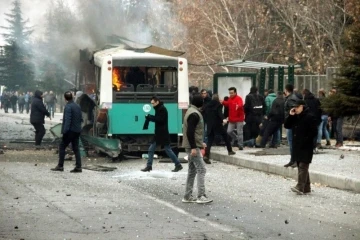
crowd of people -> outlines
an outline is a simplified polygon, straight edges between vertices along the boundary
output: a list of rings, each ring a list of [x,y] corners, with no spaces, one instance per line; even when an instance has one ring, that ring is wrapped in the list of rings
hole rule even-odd
[[[298,167],[298,184],[294,187],[290,189],[299,194],[306,194],[311,192],[310,185],[309,168],[313,155],[318,149],[323,147],[321,143],[324,136],[327,146],[331,146],[329,130],[333,132],[336,139],[335,147],[339,147],[343,146],[343,137],[342,133],[343,121],[343,116],[336,116],[328,114],[321,106],[321,102],[325,99],[326,95],[325,89],[320,89],[317,97],[310,90],[306,89],[300,92],[291,84],[287,84],[284,91],[280,91],[276,93],[272,90],[265,90],[264,96],[259,94],[257,87],[251,87],[249,94],[245,96],[245,103],[242,97],[237,94],[237,90],[234,86],[229,88],[229,96],[224,96],[222,101],[217,94],[213,94],[205,89],[201,89],[200,93],[196,87],[190,87],[190,103],[199,94],[203,100],[202,106],[198,108],[204,122],[202,131],[203,137],[203,142],[206,147],[205,153],[203,159],[205,163],[210,164],[210,150],[216,136],[223,138],[229,155],[234,155],[233,147],[237,147],[240,151],[247,147],[254,147],[265,148],[268,143],[270,148],[275,148],[280,145],[283,126],[286,130],[286,134],[290,152],[290,161],[283,167]],[[336,89],[332,88],[328,95],[336,94]],[[185,194],[185,198],[190,196]]]
[[[24,113],[29,114],[31,107],[32,102],[34,97],[34,93],[30,91],[26,92],[12,91],[4,91],[0,96],[0,103],[1,103],[0,107],[2,110],[3,108],[5,113],[9,113],[9,109],[12,110],[12,113],[18,113],[22,114]],[[52,117],[54,117],[56,103],[57,103],[56,95],[52,92],[54,91],[44,92],[42,100],[45,105],[46,109],[51,113]]]

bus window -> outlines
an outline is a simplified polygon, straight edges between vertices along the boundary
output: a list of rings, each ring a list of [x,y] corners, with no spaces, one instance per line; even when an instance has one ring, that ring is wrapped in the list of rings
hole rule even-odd
[[[147,77],[148,83],[153,85],[154,87],[154,91],[159,91],[164,92],[164,91],[168,92],[172,92],[176,91],[177,87],[177,69],[175,68],[163,68],[157,67],[159,68],[148,68],[147,71]]]
[[[177,68],[147,67],[113,67],[112,76],[112,87],[114,91],[127,92],[136,92],[139,85],[141,85],[139,89],[143,89],[140,91],[156,91],[158,90],[162,92],[175,92],[177,89]]]

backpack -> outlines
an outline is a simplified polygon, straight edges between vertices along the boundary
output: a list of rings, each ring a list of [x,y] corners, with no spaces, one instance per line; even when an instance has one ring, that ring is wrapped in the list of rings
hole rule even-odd
[[[263,115],[264,111],[263,107],[263,102],[262,98],[259,94],[253,95],[255,94],[250,94],[251,98],[251,110],[254,115],[259,115],[257,116]]]

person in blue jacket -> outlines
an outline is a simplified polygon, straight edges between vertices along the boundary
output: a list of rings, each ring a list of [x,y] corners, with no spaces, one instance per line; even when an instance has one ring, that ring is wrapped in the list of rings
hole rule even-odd
[[[62,131],[61,131],[63,135],[62,140],[59,146],[59,161],[57,167],[50,169],[53,171],[64,171],[64,167],[65,151],[66,147],[71,143],[76,160],[76,167],[69,172],[75,173],[82,172],[82,168],[80,152],[79,147],[79,140],[81,131],[82,115],[80,106],[76,104],[73,100],[73,96],[71,92],[67,91],[64,95],[65,100],[67,103],[64,110],[62,127]]]

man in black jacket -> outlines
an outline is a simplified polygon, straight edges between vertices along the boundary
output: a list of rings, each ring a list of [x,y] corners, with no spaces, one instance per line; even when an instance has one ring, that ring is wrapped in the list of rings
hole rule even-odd
[[[230,139],[229,141],[228,135],[223,125],[226,121],[224,121],[224,117],[222,111],[222,105],[220,102],[219,96],[217,94],[213,94],[212,99],[206,106],[203,114],[207,122],[207,133],[208,141],[207,146],[205,150],[205,155],[203,158],[205,163],[211,164],[210,159],[210,152],[214,139],[216,135],[220,135],[224,139],[229,155],[234,155],[235,153],[232,149]]]
[[[294,108],[295,103],[300,99],[300,96],[294,92],[294,86],[291,84],[287,84],[285,87],[285,120],[289,115],[290,110]],[[288,166],[295,167],[297,166],[295,162],[293,161],[292,156],[292,129],[290,128],[285,127],[286,129],[287,135],[287,139],[290,150],[290,159],[289,163],[285,164],[284,167],[290,167]]]
[[[11,105],[12,107],[13,113],[16,113],[17,109],[17,104],[18,98],[16,94],[14,92],[10,98]]]
[[[62,132],[63,135],[62,140],[59,146],[59,160],[58,165],[54,168],[50,170],[55,171],[62,171],[64,170],[63,166],[65,157],[65,150],[67,146],[71,143],[76,160],[76,167],[69,172],[75,173],[82,172],[82,168],[80,152],[79,147],[79,140],[81,131],[82,115],[81,111],[80,106],[76,104],[73,100],[73,96],[71,92],[67,91],[64,95],[65,100],[67,103],[65,107],[63,115]]]
[[[152,105],[155,110],[155,115],[149,115],[151,114],[146,115],[146,122],[155,122],[155,134],[154,139],[149,148],[148,153],[148,157],[147,166],[140,171],[147,172],[152,170],[153,158],[157,145],[163,145],[166,153],[175,164],[175,169],[171,172],[178,172],[183,168],[177,157],[170,147],[170,137],[168,127],[168,113],[166,108],[162,102],[156,97],[152,97],[151,102]],[[148,128],[144,124],[144,129]]]
[[[285,118],[285,128],[292,129],[293,142],[292,149],[293,153],[292,158],[297,164],[298,168],[298,182],[296,186],[290,189],[298,194],[306,194],[311,192],[310,184],[309,171],[308,173],[309,166],[312,161],[313,153],[313,140],[317,134],[317,126],[315,116],[311,114],[308,107],[306,107],[306,102],[300,99],[293,104],[293,108],[289,111],[289,115]]]
[[[267,117],[268,121],[264,130],[264,132],[263,136],[261,140],[261,144],[260,146],[264,149],[268,140],[269,136],[274,135],[281,127],[284,121],[284,115],[285,117],[284,109],[284,105],[285,103],[282,92],[279,92],[276,99],[274,100],[272,104],[271,109]]]
[[[245,120],[246,124],[244,127],[246,133],[248,134],[250,143],[255,146],[255,140],[258,136],[260,132],[260,124],[262,123],[263,117],[265,113],[266,106],[264,98],[260,95],[258,93],[258,87],[254,86],[250,88],[250,93],[246,96],[245,101],[244,109],[245,113]]]
[[[43,94],[40,90],[36,90],[34,96],[33,101],[32,99],[30,118],[30,123],[34,126],[35,130],[35,144],[36,148],[40,148],[41,143],[46,131],[44,125],[45,121],[44,120],[45,115],[51,119],[50,114],[46,109],[43,102]]]

